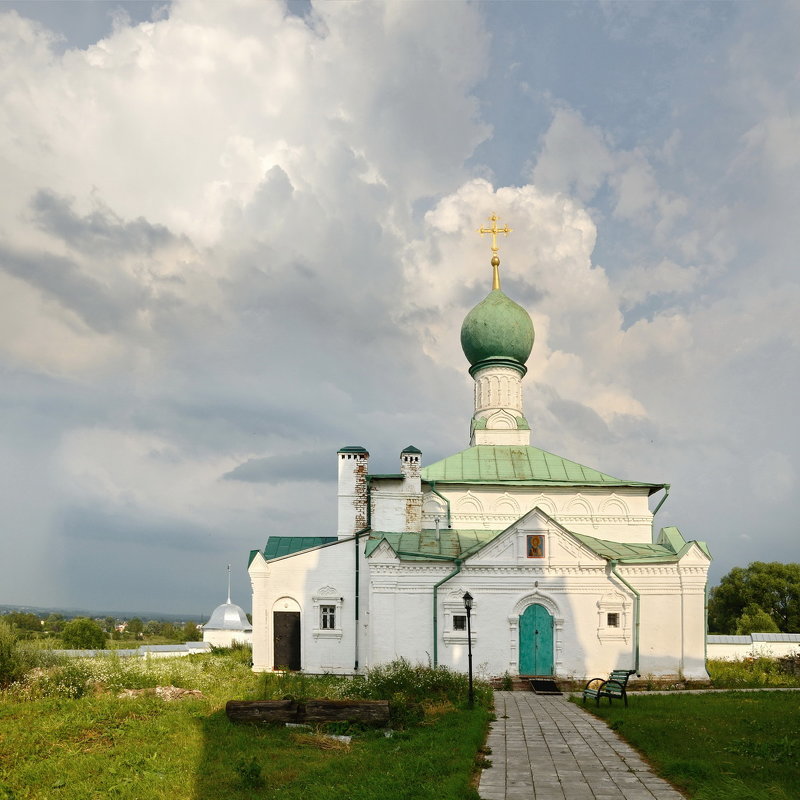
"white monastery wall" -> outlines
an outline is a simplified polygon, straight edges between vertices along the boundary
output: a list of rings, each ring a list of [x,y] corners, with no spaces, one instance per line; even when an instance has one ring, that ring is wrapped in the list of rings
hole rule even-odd
[[[770,658],[778,658],[800,654],[800,645],[796,642],[755,642],[751,641],[747,643],[717,643],[709,641],[707,645],[707,659],[732,660],[739,660],[763,657]]]
[[[225,630],[205,630],[203,633],[203,642],[207,642],[216,647],[230,647],[235,643],[248,644],[252,643],[252,632]]]

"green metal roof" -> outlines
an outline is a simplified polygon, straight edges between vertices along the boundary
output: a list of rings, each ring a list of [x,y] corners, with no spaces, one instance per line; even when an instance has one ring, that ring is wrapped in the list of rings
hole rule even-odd
[[[410,454],[421,454],[422,451],[413,445],[409,445],[401,451],[401,454],[407,453]]]
[[[612,541],[597,539],[593,537],[575,533],[571,533],[575,538],[602,558],[624,562],[648,560],[646,561],[677,561],[677,552],[667,545],[645,543],[641,544],[623,543]]]
[[[338,537],[304,536],[270,536],[263,552],[264,558],[268,560],[288,555],[321,545],[338,541]]]
[[[435,530],[424,530],[418,533],[406,533],[372,531],[366,543],[365,554],[367,558],[385,539],[401,560],[418,561],[462,558],[475,552],[499,535],[502,531],[440,529],[438,538]]]
[[[562,486],[632,486],[647,487],[653,492],[663,488],[664,484],[645,483],[620,479],[532,446],[516,445],[478,445],[427,466],[421,470],[422,479],[428,482],[467,484],[492,484]]]
[[[337,453],[367,453],[368,451],[362,446],[346,446],[339,449]]]
[[[693,542],[710,558],[710,553],[705,542],[697,541],[688,543],[676,526],[661,529],[657,544],[639,544],[623,543],[604,540],[581,534],[573,533],[571,534],[587,547],[601,557],[626,563],[655,562],[675,562],[681,558]]]
[[[365,555],[369,557],[384,540],[388,543],[401,561],[450,560],[466,558],[478,551],[505,531],[440,529],[438,539],[435,530],[424,530],[419,533],[407,533],[372,531],[366,543]],[[605,540],[569,531],[568,533],[601,558],[627,563],[652,562],[676,562],[691,544],[685,540],[677,528],[662,529],[658,544],[646,543],[623,543]],[[707,555],[708,549],[703,542],[695,542]]]

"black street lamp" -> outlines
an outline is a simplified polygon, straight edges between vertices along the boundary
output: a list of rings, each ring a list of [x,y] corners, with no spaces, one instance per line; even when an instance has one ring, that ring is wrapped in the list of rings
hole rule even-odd
[[[471,613],[473,598],[469,592],[465,592],[463,596],[464,605],[467,616],[468,659],[469,689],[469,708],[473,708],[474,704],[473,678],[472,663],[471,634]]]

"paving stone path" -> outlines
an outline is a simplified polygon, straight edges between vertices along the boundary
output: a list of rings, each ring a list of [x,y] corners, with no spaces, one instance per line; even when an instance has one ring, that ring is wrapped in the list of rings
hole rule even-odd
[[[492,767],[482,771],[478,792],[482,800],[683,800],[683,795],[666,782],[656,776],[639,755],[602,721],[568,701],[565,696],[543,696],[528,692],[499,692],[495,693],[496,721],[492,723],[487,744],[491,749]]]

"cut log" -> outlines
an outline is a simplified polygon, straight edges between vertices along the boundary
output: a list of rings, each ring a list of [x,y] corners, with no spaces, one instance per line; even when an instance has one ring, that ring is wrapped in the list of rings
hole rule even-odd
[[[298,704],[292,700],[241,701],[231,700],[226,703],[226,714],[232,721],[243,722],[268,722],[281,723],[298,721]]]
[[[367,701],[315,699],[302,704],[289,700],[253,701],[242,701],[230,700],[226,705],[226,714],[232,721],[277,723],[292,722],[326,722],[341,721],[356,722],[375,725],[386,725],[389,720],[389,702],[384,700]]]
[[[385,725],[389,720],[389,704],[387,700],[365,701],[339,700],[307,700],[303,721],[310,722],[320,722],[339,721],[358,722],[368,724]]]

